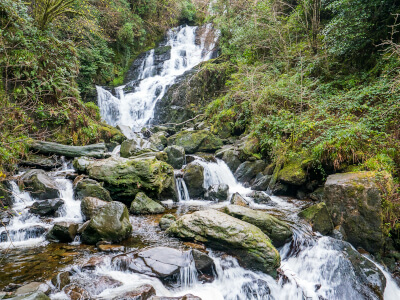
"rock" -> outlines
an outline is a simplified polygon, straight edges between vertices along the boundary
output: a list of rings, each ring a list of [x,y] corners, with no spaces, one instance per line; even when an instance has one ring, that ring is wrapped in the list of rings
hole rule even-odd
[[[238,193],[236,193],[232,195],[230,202],[231,204],[245,207],[248,206],[249,206],[249,204],[248,200],[247,200]]]
[[[299,217],[303,218],[308,221],[311,225],[314,231],[317,231],[324,235],[330,234],[334,227],[332,222],[331,217],[326,206],[324,202],[321,202],[310,207],[304,210],[299,213]]]
[[[54,216],[58,210],[64,203],[65,202],[61,199],[51,199],[47,200],[43,200],[34,202],[32,206],[30,207],[29,212],[35,214],[42,216]]]
[[[9,182],[5,181],[0,181],[0,207],[7,206],[12,206],[13,202],[13,196],[11,187]]]
[[[47,284],[39,282],[32,282],[19,288],[15,291],[15,295],[21,295],[33,293],[37,292],[41,292],[45,294],[49,294],[50,292],[50,288]]]
[[[272,177],[271,175],[265,175],[255,180],[253,184],[251,186],[252,189],[258,191],[265,191],[268,189],[270,181],[271,181]]]
[[[168,138],[168,144],[171,145],[182,146],[185,150],[186,154],[193,154],[197,152],[213,152],[218,149],[222,147],[223,143],[218,137],[214,136],[211,132],[203,130],[198,131],[192,130],[194,131],[182,131],[172,137]]]
[[[203,274],[207,274],[208,275],[213,276],[213,270],[215,269],[215,265],[213,259],[208,256],[208,255],[198,250],[192,248],[191,252],[193,259],[194,260],[196,269]]]
[[[272,216],[265,212],[244,207],[235,205],[227,205],[222,211],[231,216],[239,219],[246,222],[254,225],[261,229],[271,240],[274,246],[278,247],[282,246],[289,240],[290,240],[293,234],[288,224]]]
[[[17,296],[12,298],[8,298],[8,299],[13,300],[24,300],[22,299],[29,300],[50,300],[50,298],[44,293],[40,291],[39,291],[37,292],[36,292],[28,294]]]
[[[128,139],[132,139],[136,138],[136,134],[133,132],[131,127],[124,125],[117,125],[117,129],[119,129],[124,136]]]
[[[46,156],[39,155],[33,154],[30,153],[27,159],[24,160],[19,163],[19,165],[24,166],[46,170],[50,170],[61,167],[63,162],[60,160],[55,156],[50,157]]]
[[[273,204],[273,202],[269,196],[264,192],[256,191],[254,191],[247,195],[247,196],[252,198],[255,203],[260,204]]]
[[[83,146],[69,146],[55,143],[51,142],[38,141],[34,141],[34,142],[30,144],[30,149],[38,152],[44,154],[54,154],[71,158],[85,156],[89,157],[100,158],[104,157],[106,151],[106,147],[104,143],[95,144],[91,145]]]
[[[322,187],[317,188],[316,190],[309,194],[309,198],[314,201],[323,201],[324,192],[324,188]]]
[[[168,229],[170,225],[176,221],[176,217],[170,214],[166,214],[160,219],[159,224],[160,228],[165,231],[166,230]]]
[[[167,232],[177,237],[189,240],[199,241],[237,256],[239,260],[244,266],[264,272],[276,277],[276,270],[280,264],[280,257],[278,251],[272,246],[271,241],[260,229],[253,225],[212,209],[199,211],[183,216],[170,226]]]
[[[154,296],[150,299],[152,300],[203,300],[199,297],[195,296],[191,294],[188,294],[181,297],[172,297]]]
[[[119,287],[123,285],[120,281],[114,279],[108,276],[91,276],[91,278],[90,282],[86,283],[85,286],[85,290],[92,296],[101,294],[104,290],[109,289],[113,289]],[[92,299],[94,298],[96,297],[92,297]]]
[[[15,229],[9,229],[6,231],[2,231],[0,234],[0,242],[5,242],[9,240],[9,236],[12,236],[17,234],[21,236],[22,234],[24,237],[24,239],[37,238],[41,237],[46,231],[46,228],[43,227],[39,225],[34,225],[32,226],[27,228]]]
[[[233,148],[225,148],[227,149],[222,149],[216,153],[216,157],[217,157],[223,160],[228,166],[232,172],[233,173],[234,173],[242,162],[241,161],[239,158],[239,151],[238,151]]]
[[[78,173],[82,173],[86,172],[87,168],[91,163],[95,161],[94,159],[86,157],[78,157],[80,158],[75,158],[73,161],[73,165],[76,171],[80,172]]]
[[[130,203],[137,193],[141,191],[146,193],[150,197],[154,199],[177,199],[176,188],[175,184],[174,171],[172,167],[166,163],[155,159],[129,159],[118,157],[112,157],[104,160],[93,162],[88,166],[87,171],[90,177],[96,180],[104,182],[105,188],[109,191],[113,199],[123,201]]]
[[[79,225],[75,223],[67,222],[58,222],[60,223],[55,223],[53,227],[49,232],[46,237],[49,240],[56,240],[60,242],[66,242],[64,243],[72,242],[76,236]]]
[[[63,288],[71,283],[70,277],[70,273],[68,272],[61,272],[59,273],[51,279],[51,283],[59,290],[62,290]]]
[[[27,191],[29,191],[32,195],[32,197],[40,200],[53,199],[59,197],[59,192],[58,187],[55,181],[46,174],[43,170],[34,169],[29,171],[22,175],[20,179]]]
[[[82,270],[93,270],[98,266],[102,265],[104,262],[105,258],[103,257],[97,257],[93,256],[82,266]]]
[[[167,159],[167,163],[168,163],[176,169],[181,169],[182,167],[185,163],[185,150],[183,147],[177,146],[170,146],[164,149],[164,150],[167,154],[168,158]]]
[[[367,252],[376,253],[382,249],[384,241],[382,218],[381,196],[375,181],[376,172],[357,172],[355,173],[347,173],[330,175],[325,183],[324,194],[324,201],[332,218],[334,226],[342,225],[348,241],[355,247],[363,247]]]
[[[90,220],[88,220],[82,224],[79,224],[78,230],[77,233],[81,235],[85,229],[86,229],[90,222]]]
[[[144,139],[142,139],[138,134],[134,139],[126,140],[121,144],[121,148],[120,153],[121,157],[128,158],[137,154],[146,149],[152,151],[157,150],[150,142]]]
[[[204,194],[204,189],[203,185],[204,181],[204,167],[196,163],[190,163],[185,167],[184,172],[183,178],[185,181],[187,189],[191,198],[199,198],[203,196]]]
[[[260,142],[258,138],[248,135],[241,139],[241,143],[238,146],[240,154],[240,158],[244,160],[248,160],[250,158],[254,157],[253,154],[257,154],[259,152],[260,148]]]
[[[113,200],[112,199],[109,192],[97,182],[95,180],[89,179],[86,178],[81,180],[76,183],[75,188],[75,198],[78,199],[83,199],[86,197],[92,197],[105,201],[110,202]]]
[[[98,210],[105,206],[108,202],[92,197],[85,197],[81,202],[81,211],[86,220],[90,219],[96,214]]]
[[[258,160],[254,161],[247,161],[239,165],[239,166],[234,174],[238,181],[241,182],[248,182],[253,179],[256,175],[264,170],[266,166],[265,162],[261,160]]]
[[[93,216],[88,225],[82,234],[82,242],[89,244],[95,244],[99,241],[119,242],[128,237],[132,231],[132,226],[129,220],[129,213],[126,207],[123,203],[113,201],[108,203],[104,206]]]
[[[259,279],[253,279],[252,281],[248,281],[243,284],[242,287],[242,293],[251,299],[273,299],[271,296],[271,292],[268,284],[266,281]]]
[[[205,199],[213,201],[223,202],[227,200],[229,195],[229,186],[226,184],[221,183],[223,184],[215,185],[211,186],[207,192],[206,191]]]
[[[307,179],[307,174],[303,168],[303,162],[299,160],[293,160],[285,164],[283,168],[279,171],[278,176],[278,180],[283,183],[291,185],[300,186],[306,183]]]
[[[109,253],[118,252],[124,252],[125,248],[124,246],[118,245],[101,244],[96,247],[100,250],[100,251]]]
[[[148,284],[147,284],[140,286],[131,291],[127,292],[123,294],[113,298],[113,300],[146,300],[151,298],[151,297],[156,295],[156,291],[155,291],[154,287]]]
[[[71,300],[87,300],[91,299],[89,292],[87,291],[83,288],[77,285],[73,284],[64,288],[64,291],[66,295],[70,297]]]
[[[168,136],[167,132],[161,131],[156,133],[155,133],[150,137],[149,141],[154,147],[160,151],[164,150],[165,147],[168,143],[167,136]]]
[[[136,196],[130,207],[130,212],[133,214],[159,214],[164,212],[165,208],[160,204],[148,197],[143,192],[139,192]]]

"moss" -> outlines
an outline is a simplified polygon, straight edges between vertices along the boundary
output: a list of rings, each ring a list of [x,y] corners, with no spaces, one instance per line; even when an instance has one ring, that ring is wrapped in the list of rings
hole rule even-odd
[[[286,164],[285,164],[283,168],[279,171],[278,176],[277,174],[279,180],[289,184],[297,185],[298,186],[302,185],[306,183],[307,177],[307,171],[306,173],[302,166],[302,161],[297,160],[293,160]]]
[[[155,54],[156,55],[161,55],[167,53],[169,51],[171,51],[171,46],[163,46],[165,47],[161,47],[155,48],[154,52]]]
[[[168,145],[175,145],[180,146],[184,148],[187,154],[193,154],[197,152],[213,152],[221,148],[223,144],[221,140],[210,132],[205,130],[201,130],[197,131],[183,131],[173,136],[168,139]]]
[[[325,203],[321,202],[308,208],[304,210],[299,213],[299,217],[304,219],[311,223],[312,226],[315,231],[319,231],[320,233],[325,235],[331,233],[334,227],[333,223]]]
[[[104,125],[99,128],[99,136],[102,138],[104,142],[115,142],[121,144],[126,138],[122,133],[121,131],[114,127],[108,125]]]

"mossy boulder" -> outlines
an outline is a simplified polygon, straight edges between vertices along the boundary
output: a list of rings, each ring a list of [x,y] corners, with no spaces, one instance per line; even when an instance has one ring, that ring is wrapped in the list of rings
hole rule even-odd
[[[196,131],[182,131],[172,137],[168,138],[168,144],[171,145],[182,146],[185,150],[186,154],[193,154],[197,152],[213,152],[221,148],[223,144],[221,139],[215,136],[211,132],[204,130],[200,130]]]
[[[143,139],[139,136],[138,135],[135,139],[131,139],[123,141],[121,145],[120,153],[121,157],[127,158],[143,153],[147,151],[149,152],[158,151],[158,149],[148,141],[144,139]]]
[[[204,167],[196,163],[190,163],[185,167],[184,172],[183,178],[187,187],[190,197],[193,198],[201,197],[203,196],[205,191],[203,186],[204,180]]]
[[[86,178],[81,180],[76,183],[74,191],[75,193],[75,197],[78,199],[82,199],[86,197],[92,197],[97,198],[104,201],[110,202],[113,200],[112,199],[109,192],[96,181],[91,179]]]
[[[85,197],[81,202],[81,211],[86,220],[90,219],[96,214],[98,210],[105,206],[108,202],[97,198],[91,197]]]
[[[42,170],[34,169],[29,171],[22,175],[20,179],[22,183],[25,190],[30,192],[33,198],[41,200],[59,198],[59,190],[57,184],[54,179],[50,177]]]
[[[214,201],[222,202],[227,200],[229,195],[229,187],[227,184],[221,183],[221,184],[210,186],[205,195],[205,199],[209,200]]]
[[[239,165],[239,166],[234,174],[238,181],[241,182],[248,182],[255,178],[257,174],[261,172],[265,169],[266,165],[264,161],[260,160],[255,160],[257,161],[247,161]]]
[[[185,215],[180,218],[168,228],[167,233],[183,239],[201,242],[206,244],[214,248],[225,251],[236,256],[243,265],[250,268],[264,272],[276,277],[276,270],[280,264],[280,257],[278,252],[272,244],[270,239],[258,228],[251,224],[235,218],[221,212],[211,209],[208,210],[198,211],[192,214]]]
[[[49,232],[46,237],[47,239],[52,240],[56,240],[60,242],[68,243],[73,241],[77,233],[79,225],[77,223],[67,222],[58,222],[60,223],[55,223],[53,227]]]
[[[166,230],[171,226],[171,224],[175,222],[176,221],[176,217],[171,214],[166,214],[160,219],[159,224],[160,228],[165,231]]]
[[[259,153],[260,147],[260,142],[258,138],[253,136],[247,136],[242,139],[242,141],[239,145],[240,158],[244,160],[249,159],[247,158],[251,157],[255,154]]]
[[[159,214],[164,212],[165,208],[160,204],[148,197],[147,197],[145,193],[141,192],[139,192],[136,196],[130,207],[130,212],[133,214]]]
[[[343,173],[330,175],[325,183],[323,199],[332,218],[334,226],[342,225],[348,241],[355,247],[361,247],[372,253],[377,253],[381,251],[384,243],[383,216],[381,202],[381,195],[376,183],[377,172],[356,172],[352,173]]]
[[[141,191],[147,193],[145,194],[154,199],[177,199],[174,172],[173,167],[166,163],[153,158],[135,158],[129,159],[118,157],[113,157],[103,160],[93,161],[88,165],[86,171],[91,178],[100,181],[104,182],[104,186],[110,193],[112,198],[130,203],[137,193]]]
[[[99,128],[99,135],[102,140],[107,143],[112,142],[114,142],[120,144],[125,140],[126,140],[126,137],[125,136],[121,131],[114,127],[109,125],[104,125],[100,127]]]
[[[256,226],[262,230],[271,240],[275,247],[279,247],[285,244],[291,238],[293,234],[290,228],[287,223],[280,220],[272,216],[265,212],[249,208],[236,205],[227,205],[223,210],[223,212],[229,215]]]
[[[82,234],[82,241],[87,244],[95,244],[100,241],[119,242],[128,237],[132,231],[132,226],[129,220],[129,211],[123,203],[113,201],[108,203],[100,209],[92,218],[85,229]]]
[[[161,132],[154,133],[149,139],[149,142],[157,149],[160,151],[162,151],[168,143],[167,136],[168,136],[167,132],[163,131],[159,131]]]
[[[272,178],[272,175],[264,175],[257,178],[256,178],[251,186],[252,189],[258,191],[266,191],[268,188]]]
[[[180,169],[185,163],[185,150],[183,147],[177,146],[169,146],[164,149],[164,151],[167,155],[167,163],[168,163],[176,169]]]
[[[282,182],[282,183],[291,185],[300,186],[306,183],[307,179],[307,172],[304,170],[302,161],[300,160],[291,160],[283,166],[283,168],[279,171],[278,176],[278,181]]]
[[[299,217],[300,217],[308,221],[311,225],[314,231],[317,231],[324,235],[330,234],[333,231],[334,227],[332,220],[325,203],[321,202],[310,207],[304,210],[299,213]]]

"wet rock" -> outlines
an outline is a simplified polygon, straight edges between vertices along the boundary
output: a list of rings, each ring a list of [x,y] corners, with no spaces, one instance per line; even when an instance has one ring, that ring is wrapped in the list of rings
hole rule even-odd
[[[17,234],[19,235],[23,235],[24,236],[24,240],[34,238],[38,238],[42,236],[46,231],[46,228],[43,227],[39,225],[35,225],[30,227],[16,230],[12,229],[8,229],[8,232],[6,231],[1,232],[0,237],[0,242],[5,242],[9,240],[9,236],[13,236]]]
[[[87,171],[87,167],[94,161],[95,161],[94,159],[86,157],[85,157],[74,158],[73,163],[74,169],[80,173],[83,173]]]
[[[160,131],[160,132],[155,133],[150,137],[149,141],[156,149],[160,151],[164,150],[164,149],[168,143],[167,137],[168,135],[168,133],[164,131]]]
[[[309,194],[309,198],[314,201],[323,201],[324,192],[324,188],[323,187],[319,187],[321,188],[318,188],[313,192]]]
[[[236,193],[232,195],[230,202],[231,204],[245,207],[248,206],[249,206],[249,204],[248,200],[247,200],[238,193]]]
[[[117,125],[117,127],[116,128],[120,130],[123,135],[128,139],[134,139],[136,136],[137,135],[133,132],[131,127],[124,125]]]
[[[90,281],[86,284],[85,285],[85,290],[90,293],[88,294],[94,295],[98,295],[107,289],[111,289],[119,287],[123,285],[120,281],[114,279],[108,276],[98,276],[100,277],[95,276],[97,277],[92,277]]]
[[[77,233],[80,234],[82,234],[85,229],[86,229],[90,222],[90,220],[87,221],[82,224],[79,224]]]
[[[185,167],[184,172],[183,178],[185,181],[189,194],[191,198],[201,198],[204,194],[204,189],[203,185],[204,181],[204,167],[196,163],[190,163]]]
[[[242,285],[242,292],[246,297],[248,299],[270,299],[271,297],[271,292],[267,282],[263,280],[259,279],[255,279]]]
[[[95,144],[91,145],[83,146],[71,146],[59,144],[51,142],[38,141],[34,141],[34,142],[30,144],[30,149],[34,150],[40,153],[47,154],[56,154],[62,156],[74,158],[72,157],[79,157],[83,156],[99,158],[103,158],[106,151],[106,147],[104,143]]]
[[[8,299],[13,300],[24,300],[22,299],[29,300],[50,300],[50,298],[44,293],[40,291],[39,291],[37,292],[36,292],[28,294],[17,296],[12,298],[8,298]]]
[[[71,283],[70,277],[70,273],[68,272],[61,272],[59,273],[51,279],[51,283],[59,290],[62,290],[63,288]]]
[[[229,186],[226,184],[221,183],[223,184],[215,185],[211,186],[205,195],[205,199],[209,200],[214,201],[222,202],[227,200],[229,195]]]
[[[100,251],[109,253],[116,252],[122,252],[126,249],[125,248],[124,246],[116,245],[101,244],[96,247],[100,250]]]
[[[250,268],[262,271],[276,277],[276,270],[280,264],[280,257],[278,251],[272,246],[271,241],[260,229],[253,225],[230,216],[224,213],[212,209],[195,212],[189,215],[184,215],[169,227],[167,233],[183,239],[203,242],[214,248],[222,250],[237,256],[237,257],[242,264]]]
[[[254,178],[256,177],[256,175],[264,170],[266,166],[265,162],[261,160],[257,160],[255,161],[247,161],[239,165],[237,169],[234,174],[238,181],[241,182],[248,182]]]
[[[176,221],[176,217],[170,214],[166,214],[168,215],[165,215],[160,219],[159,224],[160,228],[165,231],[166,230],[168,229],[170,225]]]
[[[34,202],[32,206],[30,207],[29,212],[35,214],[42,216],[54,216],[58,210],[64,203],[65,202],[61,199],[50,199],[46,200],[43,200]]]
[[[181,169],[185,162],[185,150],[183,147],[177,146],[169,146],[163,150],[167,153],[168,158],[167,159],[167,163],[168,163],[176,169]]]
[[[150,299],[152,300],[203,300],[199,297],[195,296],[191,294],[188,294],[181,297],[172,297],[154,296]]]
[[[128,158],[137,154],[146,149],[149,149],[153,151],[155,150],[157,151],[153,145],[148,141],[144,139],[142,139],[138,134],[137,137],[133,139],[127,140],[126,140],[121,144],[121,148],[120,153],[121,157]]]
[[[85,197],[81,202],[81,211],[86,220],[88,220],[92,218],[100,208],[104,207],[108,202],[92,197]]]
[[[148,284],[147,284],[140,286],[131,291],[125,293],[114,298],[112,299],[115,300],[146,300],[151,298],[152,299],[151,297],[156,295],[156,291],[155,291],[154,287]]]
[[[64,291],[66,295],[70,297],[71,300],[87,300],[91,299],[89,292],[85,289],[77,285],[73,284],[64,288]]]
[[[233,148],[226,148],[224,149],[219,150],[221,151],[216,152],[216,157],[217,157],[223,160],[228,166],[233,173],[234,173],[242,162],[239,158],[239,151],[238,151]]]
[[[244,207],[235,205],[228,205],[222,210],[227,214],[234,217],[246,222],[254,225],[261,229],[271,239],[273,244],[277,247],[279,247],[285,244],[291,238],[293,234],[290,228],[287,223],[280,220],[272,216],[265,212]]]
[[[106,189],[110,192],[113,199],[123,201],[130,203],[137,193],[141,191],[145,192],[148,196],[154,199],[177,199],[174,172],[173,168],[165,162],[159,161],[153,158],[139,158],[127,159],[119,157],[113,157],[106,159],[93,162],[87,167],[87,171],[90,177],[96,180],[103,181]]]
[[[324,194],[324,201],[332,218],[334,226],[342,225],[344,231],[348,241],[355,247],[361,247],[372,253],[377,253],[382,249],[384,241],[383,236],[381,197],[379,190],[375,182],[376,172],[358,172],[354,173],[347,173],[330,175],[325,183]]]
[[[321,202],[310,207],[304,210],[299,213],[299,217],[303,218],[309,222],[310,222],[312,227],[314,231],[317,231],[324,235],[330,234],[334,228],[331,217],[326,206],[324,202]]]
[[[256,191],[265,191],[268,189],[270,181],[271,181],[272,177],[272,175],[265,175],[255,180],[253,184],[251,186],[252,189]]]
[[[75,223],[67,222],[58,222],[60,223],[55,223],[53,227],[49,232],[46,237],[49,240],[54,240],[67,243],[72,242],[77,234],[77,232],[79,225]]]
[[[15,291],[15,295],[19,296],[20,295],[28,294],[37,292],[41,292],[45,294],[49,294],[50,292],[50,288],[47,284],[39,282],[32,282],[19,288]]]
[[[247,195],[247,196],[252,198],[255,203],[260,204],[273,204],[273,202],[269,196],[264,192],[256,191],[254,191]]]
[[[20,162],[19,165],[24,166],[41,169],[46,170],[50,170],[61,167],[63,162],[56,157],[58,156],[53,156],[51,157],[33,154],[29,154],[28,158]]]
[[[223,143],[218,137],[214,136],[211,132],[203,130],[198,131],[192,130],[194,131],[182,131],[172,137],[168,138],[168,144],[173,145],[180,146],[184,148],[186,154],[193,154],[197,152],[213,152],[218,149],[222,147]]]
[[[32,197],[40,200],[53,199],[59,197],[59,192],[57,184],[54,179],[50,177],[42,170],[35,169],[27,172],[23,175],[20,179],[25,189],[31,193]]]
[[[103,257],[97,257],[93,256],[82,266],[82,270],[93,270],[98,266],[102,265],[104,262],[105,258]]]
[[[83,199],[86,197],[92,197],[97,198],[104,201],[110,202],[113,200],[112,199],[109,192],[96,181],[91,179],[85,179],[80,180],[76,183],[75,188],[75,198],[78,199]]]
[[[82,242],[89,244],[95,244],[100,241],[120,242],[131,234],[132,230],[132,226],[129,220],[129,214],[128,210],[124,204],[116,201],[108,203],[103,207],[93,216],[88,225],[82,234]]]
[[[10,184],[6,181],[0,181],[0,207],[9,206],[9,207],[11,206],[13,202],[13,198]]]
[[[194,260],[196,269],[203,274],[207,274],[208,275],[213,276],[213,270],[215,269],[215,265],[213,259],[208,256],[208,255],[198,250],[192,248],[191,252],[193,259]]]
[[[165,208],[160,204],[148,197],[143,192],[139,192],[136,196],[130,207],[130,212],[133,214],[159,214],[164,212]]]

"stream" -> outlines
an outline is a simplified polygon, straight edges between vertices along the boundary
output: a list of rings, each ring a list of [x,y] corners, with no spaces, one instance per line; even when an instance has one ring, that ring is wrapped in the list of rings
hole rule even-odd
[[[187,250],[190,245],[168,235],[157,225],[162,215],[129,216],[133,231],[131,236],[120,244],[123,248],[118,252],[101,252],[94,246],[83,245],[78,238],[69,244],[46,241],[46,234],[55,222],[65,221],[84,223],[79,200],[75,199],[72,181],[68,175],[76,172],[68,160],[61,168],[47,173],[56,180],[59,190],[59,196],[64,202],[54,217],[39,217],[29,212],[29,208],[36,200],[31,194],[20,190],[18,180],[23,171],[11,182],[14,214],[7,227],[0,227],[0,290],[12,284],[23,284],[32,281],[47,282],[51,287],[50,299],[71,299],[50,283],[48,279],[63,271],[70,271],[71,282],[84,287],[90,294],[90,299],[115,299],[136,287],[149,283],[156,290],[157,296],[174,297],[192,294],[204,300],[217,300],[316,299],[374,299],[358,280],[357,268],[349,258],[346,251],[356,251],[350,245],[332,237],[322,235],[313,231],[310,225],[298,217],[298,213],[309,205],[310,201],[269,195],[271,201],[257,205],[249,195],[253,191],[238,182],[225,162],[219,159],[208,161],[196,156],[193,162],[204,167],[204,188],[223,183],[229,185],[229,194],[240,193],[249,201],[251,208],[264,211],[288,223],[294,234],[292,240],[278,249],[282,260],[277,280],[266,274],[241,267],[235,257],[207,248],[208,254],[215,263],[214,280],[210,282],[198,280],[197,271],[190,262],[181,270],[175,283],[167,283],[157,278],[127,270],[113,261],[113,257],[127,252],[161,246]],[[209,34],[211,27],[207,25],[201,37],[196,39],[197,27],[184,26],[170,30],[163,47],[171,47],[170,55],[161,62],[156,49],[148,52],[138,64],[136,77],[133,81],[115,89],[116,95],[102,87],[97,87],[99,105],[103,119],[113,126],[122,125],[137,131],[151,123],[155,106],[178,77],[198,64],[211,58],[216,39],[207,44],[205,35]],[[192,199],[182,178],[176,177],[179,194],[179,203],[169,203],[168,212],[178,217],[192,211],[221,207],[229,204],[229,200],[219,203],[202,199]],[[386,270],[367,256],[382,272],[387,280],[383,298],[387,300],[400,299],[400,289]],[[86,268],[87,261],[98,261],[94,268]],[[118,155],[118,148],[110,155]]]

